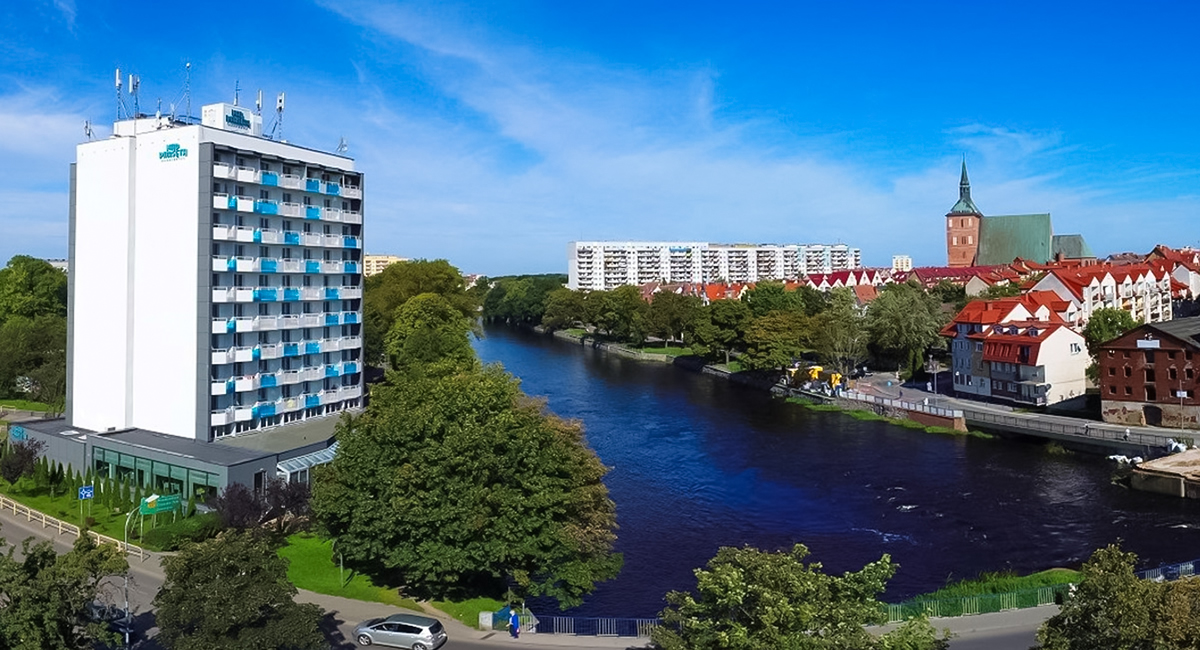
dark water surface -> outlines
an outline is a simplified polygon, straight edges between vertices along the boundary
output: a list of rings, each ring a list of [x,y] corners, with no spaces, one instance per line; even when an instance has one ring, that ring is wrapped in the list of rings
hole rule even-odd
[[[652,616],[662,609],[665,591],[694,588],[693,568],[703,566],[719,546],[748,544],[770,550],[804,542],[829,572],[854,570],[888,552],[901,566],[883,599],[893,602],[981,572],[1008,569],[1023,572],[1080,564],[1096,548],[1121,538],[1148,566],[1200,558],[1200,503],[1130,491],[1110,484],[1111,463],[1093,455],[1052,456],[1030,443],[941,436],[832,413],[813,412],[724,380],[662,364],[636,362],[521,330],[492,326],[475,346],[484,362],[501,362],[530,395],[546,396],[554,413],[583,421],[589,443],[612,470],[605,478],[619,515],[618,550],[625,555],[624,571],[614,580],[600,585],[574,616]]]

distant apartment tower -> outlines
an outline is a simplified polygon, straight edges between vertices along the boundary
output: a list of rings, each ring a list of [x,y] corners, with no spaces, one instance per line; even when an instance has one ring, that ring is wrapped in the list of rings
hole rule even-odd
[[[363,398],[362,313],[362,234],[363,178],[351,159],[263,137],[261,116],[234,104],[204,105],[201,120],[145,115],[115,122],[112,137],[78,144],[70,178],[70,264],[66,419],[29,423],[24,434],[50,442],[47,454],[78,469],[133,482],[159,494],[208,495],[235,481],[261,489],[269,477],[307,482],[309,467],[331,460],[336,414],[361,407]]]
[[[568,287],[574,289],[607,290],[626,285],[638,285],[654,282],[683,283],[740,282],[793,279],[802,275],[857,268],[861,266],[861,251],[845,245],[731,245],[700,242],[651,242],[581,241],[568,244]]]
[[[892,271],[897,272],[907,272],[911,271],[913,267],[912,258],[908,255],[894,255],[892,258]]]
[[[407,261],[407,258],[390,255],[364,254],[363,259],[363,275],[369,277],[380,273],[387,267],[395,263]]]

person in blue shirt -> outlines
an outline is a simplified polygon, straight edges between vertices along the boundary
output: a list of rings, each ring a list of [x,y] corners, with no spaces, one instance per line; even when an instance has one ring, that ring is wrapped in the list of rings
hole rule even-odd
[[[510,608],[510,615],[509,626],[511,635],[514,639],[519,638],[519,629],[520,625],[519,614],[515,608]]]

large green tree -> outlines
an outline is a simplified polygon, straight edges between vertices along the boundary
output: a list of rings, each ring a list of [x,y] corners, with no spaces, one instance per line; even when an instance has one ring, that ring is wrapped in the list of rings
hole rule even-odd
[[[635,344],[641,344],[649,333],[648,315],[649,304],[642,298],[639,287],[626,285],[610,291],[596,291],[588,293],[585,300],[585,306],[590,322],[611,338]]]
[[[1143,650],[1171,650],[1200,647],[1200,639],[1195,622],[1200,606],[1195,578],[1178,583],[1159,583],[1139,579],[1134,572],[1136,555],[1121,550],[1118,545],[1111,545],[1095,552],[1082,568],[1082,578],[1058,613],[1046,621],[1038,631],[1038,648],[1045,650]]]
[[[1116,308],[1103,307],[1094,311],[1089,319],[1082,332],[1090,356],[1092,360],[1085,372],[1087,376],[1093,382],[1099,381],[1099,374],[1098,355],[1103,344],[1117,338],[1138,326],[1130,312]]]
[[[343,422],[338,429],[339,453],[319,474],[314,487],[312,508],[322,526],[336,539],[339,551],[359,569],[381,576],[419,596],[499,595],[506,584],[516,585],[532,595],[551,595],[564,606],[574,605],[600,581],[616,576],[622,558],[612,552],[616,511],[601,480],[607,470],[585,444],[580,424],[557,419],[519,391],[518,382],[496,365],[447,375],[418,374],[375,388],[366,414]]]
[[[60,403],[65,396],[65,366],[67,323],[65,317],[55,314],[44,314],[33,317],[15,316],[0,322],[0,397],[29,397],[52,404]]]
[[[97,546],[89,536],[85,535],[77,539],[71,551],[61,555],[56,553],[50,541],[35,543],[27,539],[21,546],[21,559],[17,559],[11,546],[0,561],[0,647],[9,650],[42,650],[48,648],[80,649],[93,647],[99,642],[116,642],[116,636],[106,630],[104,624],[90,621],[88,607],[100,597],[100,583],[106,577],[122,574],[129,569],[126,560],[113,545]]]
[[[871,337],[871,343],[881,355],[896,360],[904,371],[910,376],[920,369],[925,351],[937,342],[940,322],[939,302],[917,286],[909,284],[893,284],[886,287],[870,305],[867,315],[867,327]]]
[[[946,647],[945,638],[939,638],[927,621],[917,620],[879,638],[864,629],[864,625],[884,623],[881,604],[876,598],[897,570],[887,555],[857,571],[835,576],[824,573],[821,563],[807,562],[808,549],[798,543],[789,552],[769,553],[750,547],[740,548],[722,547],[704,569],[696,569],[697,593],[672,591],[665,597],[670,606],[661,613],[663,625],[653,631],[653,641],[665,650],[796,650],[885,649],[932,650]]]
[[[165,582],[154,600],[160,643],[168,650],[314,650],[327,647],[318,625],[324,613],[318,605],[295,603],[296,588],[287,578],[288,560],[280,557],[266,537],[256,533],[227,531],[216,538],[186,546],[176,555],[163,559]]]
[[[454,369],[475,363],[475,355],[469,341],[472,323],[443,296],[433,293],[425,293],[413,297],[396,310],[394,322],[385,339],[386,353],[392,368],[400,373],[408,373],[435,363],[440,365],[449,364]]]
[[[389,265],[382,272],[365,279],[363,307],[364,354],[367,362],[377,364],[383,361],[385,356],[384,339],[394,323],[396,310],[411,298],[424,293],[433,293],[442,296],[465,317],[472,320],[477,314],[478,305],[475,301],[475,294],[466,292],[465,282],[459,270],[444,260],[414,260]]]
[[[647,314],[650,335],[659,337],[668,345],[678,337],[682,337],[684,331],[690,328],[695,320],[701,307],[701,302],[699,298],[692,296],[686,296],[668,291],[662,291],[653,295]]]
[[[6,267],[0,270],[0,323],[12,317],[34,318],[47,315],[66,316],[68,275],[41,259],[23,255],[19,255],[10,259]]]
[[[542,325],[551,330],[567,328],[571,327],[577,322],[586,321],[586,315],[583,292],[561,287],[549,293],[547,297],[545,310],[542,319]]]
[[[755,370],[783,369],[802,353],[812,343],[812,328],[811,319],[798,312],[790,311],[773,311],[763,316],[752,319],[748,324],[745,335],[746,350],[741,359],[746,369]]]
[[[490,288],[483,302],[482,314],[484,318],[503,320],[513,322],[537,324],[542,321],[550,294],[555,291],[561,289],[567,280],[566,276],[559,274],[545,274],[502,277],[492,279]]]
[[[749,306],[751,311],[755,317],[761,317],[776,311],[803,312],[804,308],[800,294],[793,291],[788,291],[782,282],[772,281],[763,281],[758,283],[743,294],[741,300]]]
[[[740,300],[716,300],[701,310],[693,324],[687,340],[694,353],[713,360],[723,357],[725,363],[729,362],[731,353],[744,348],[744,339],[747,327],[753,316],[748,305]]]
[[[843,374],[847,374],[868,358],[869,333],[866,326],[866,320],[859,307],[852,291],[845,288],[833,289],[829,308],[816,317],[816,327],[815,346],[823,362]]]

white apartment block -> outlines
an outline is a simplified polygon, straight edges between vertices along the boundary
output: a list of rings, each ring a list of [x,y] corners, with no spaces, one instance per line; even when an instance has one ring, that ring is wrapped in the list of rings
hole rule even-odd
[[[392,255],[376,254],[365,254],[363,257],[363,276],[368,277],[381,273],[384,269],[393,264],[409,260],[405,258]]]
[[[911,255],[893,255],[892,260],[892,271],[897,272],[908,272],[912,270],[913,266]]]
[[[746,282],[793,279],[805,275],[859,268],[861,264],[861,250],[842,245],[730,245],[699,242],[654,242],[579,241],[568,244],[569,289],[609,290],[626,285],[638,285],[654,282],[681,283]]]
[[[117,121],[113,137],[78,145],[71,178],[70,308],[67,423],[97,432],[137,429],[204,442],[329,416],[362,406],[362,316],[363,178],[351,159],[262,137],[262,118],[242,106],[205,105],[199,125],[156,116]]]

